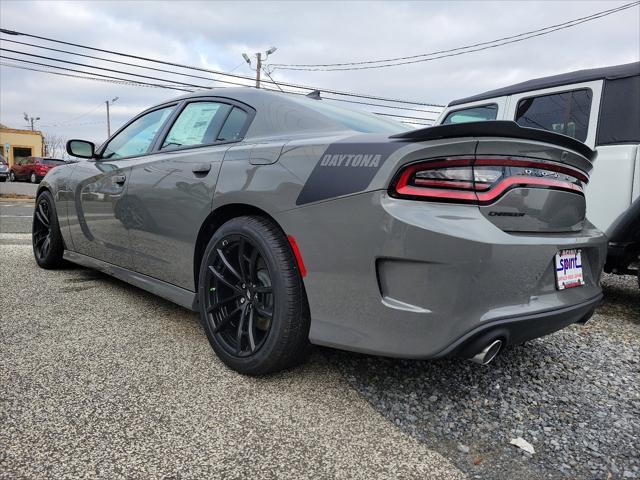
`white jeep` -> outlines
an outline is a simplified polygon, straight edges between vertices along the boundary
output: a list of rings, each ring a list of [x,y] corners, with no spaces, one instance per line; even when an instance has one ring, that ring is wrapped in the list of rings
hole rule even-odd
[[[549,130],[576,138],[598,152],[586,193],[587,215],[590,221],[607,234],[610,240],[606,271],[623,274],[637,274],[640,280],[640,62],[615,66],[577,71],[528,81],[450,102],[438,118],[436,124],[448,124],[489,120],[512,120],[522,126]]]

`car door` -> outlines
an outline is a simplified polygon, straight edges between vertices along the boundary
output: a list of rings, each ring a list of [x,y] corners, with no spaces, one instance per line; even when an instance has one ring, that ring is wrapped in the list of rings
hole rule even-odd
[[[26,159],[20,158],[16,158],[18,159],[14,159],[14,162],[11,168],[13,172],[16,179],[16,180],[20,178],[20,174],[22,166],[21,164]]]
[[[30,173],[31,167],[35,161],[32,157],[22,158],[18,170],[15,175],[21,179],[27,179]]]
[[[163,125],[175,110],[176,104],[163,106],[142,114],[121,129],[101,147],[95,160],[78,163],[73,173],[74,202],[69,213],[70,223],[69,228],[75,251],[109,263],[129,268],[133,265],[128,232],[129,219],[125,216],[127,212],[122,208],[125,197],[132,164],[148,155],[157,136]]]
[[[253,109],[226,99],[204,97],[190,100],[182,105],[180,111],[165,128],[157,142],[152,155],[134,162],[124,208],[130,221],[127,226],[134,256],[134,267],[136,271],[189,290],[194,290],[194,255],[199,229],[211,211],[214,192],[220,168],[225,152],[243,136],[253,115]]]

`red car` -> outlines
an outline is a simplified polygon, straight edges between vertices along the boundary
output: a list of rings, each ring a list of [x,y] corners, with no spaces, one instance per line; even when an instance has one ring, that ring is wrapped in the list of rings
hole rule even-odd
[[[9,178],[12,182],[20,180],[28,180],[32,183],[39,183],[49,170],[57,166],[64,165],[66,161],[52,158],[30,157],[16,159],[9,173]]]

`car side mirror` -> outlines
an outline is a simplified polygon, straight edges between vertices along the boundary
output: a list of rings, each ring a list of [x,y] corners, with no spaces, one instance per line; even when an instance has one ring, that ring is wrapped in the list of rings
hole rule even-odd
[[[95,151],[95,146],[92,142],[81,140],[74,139],[67,142],[66,147],[67,153],[73,156],[81,158],[92,159],[96,158]]]

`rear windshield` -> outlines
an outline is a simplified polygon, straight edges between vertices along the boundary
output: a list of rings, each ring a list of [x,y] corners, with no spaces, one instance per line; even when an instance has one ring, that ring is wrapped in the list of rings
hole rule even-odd
[[[410,130],[409,126],[396,121],[384,118],[372,113],[349,109],[326,103],[326,100],[317,100],[306,98],[293,98],[291,99],[307,107],[312,109],[349,129],[364,133],[398,133]]]
[[[42,159],[37,162],[39,163],[47,165],[61,165],[65,164],[65,161],[61,160],[51,159]]]
[[[488,104],[454,111],[450,112],[445,118],[442,124],[455,124],[471,122],[495,120],[497,118],[498,106],[497,104]]]

